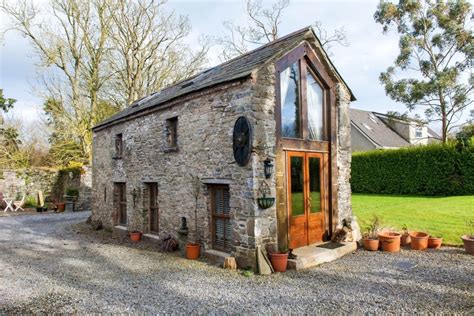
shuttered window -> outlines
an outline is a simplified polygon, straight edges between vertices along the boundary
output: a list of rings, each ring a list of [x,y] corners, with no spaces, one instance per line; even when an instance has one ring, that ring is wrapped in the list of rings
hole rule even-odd
[[[232,227],[230,219],[230,207],[229,203],[230,197],[228,186],[211,186],[211,194],[212,224],[212,243],[214,249],[229,252],[232,250],[233,243],[232,232]]]

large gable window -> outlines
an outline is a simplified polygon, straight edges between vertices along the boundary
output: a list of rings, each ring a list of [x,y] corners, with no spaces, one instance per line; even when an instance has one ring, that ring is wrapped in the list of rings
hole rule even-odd
[[[299,91],[300,87],[299,80],[299,68],[298,63],[294,63],[289,67],[282,71],[280,75],[281,104],[282,120],[282,136],[292,138],[301,138],[300,119],[300,112]]]
[[[279,65],[280,103],[281,133],[281,137],[290,139],[316,141],[327,141],[326,107],[326,95],[328,91],[321,80],[311,66],[310,60],[304,56],[299,57],[290,53],[288,57],[284,58]]]
[[[306,83],[308,115],[308,135],[310,140],[324,140],[324,119],[323,121],[324,113],[324,92],[320,85],[310,71],[308,72],[306,78]]]

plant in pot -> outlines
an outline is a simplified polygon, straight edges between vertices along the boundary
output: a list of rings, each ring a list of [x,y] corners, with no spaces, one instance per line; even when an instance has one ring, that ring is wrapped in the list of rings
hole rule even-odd
[[[430,235],[428,238],[428,248],[430,248],[439,249],[442,245],[442,238],[440,235],[436,235],[434,236]]]
[[[402,227],[401,242],[401,246],[406,246],[410,245],[411,240],[408,229],[406,224],[405,223]]]
[[[472,219],[467,222],[468,233],[467,234],[462,236],[461,239],[463,240],[465,252],[471,255],[474,255],[474,219]]]
[[[194,233],[194,237],[186,245],[186,259],[197,260],[200,256],[200,245],[198,239],[198,218],[197,214],[198,206],[198,200],[200,192],[200,181],[198,176],[192,175],[191,174],[192,193],[195,200],[194,219],[194,227],[195,225]]]
[[[287,270],[288,256],[289,252],[287,248],[283,247],[277,252],[273,252],[269,254],[271,263],[275,272],[284,272]]]
[[[132,242],[138,242],[140,241],[142,236],[142,232],[137,230],[133,230],[135,231],[131,231],[129,235],[130,235],[130,238]]]
[[[381,224],[381,220],[379,216],[374,215],[371,222],[369,224],[366,228],[366,230],[363,236],[363,245],[365,250],[372,251],[377,251],[379,247],[378,233],[380,229]]]
[[[410,232],[410,236],[411,240],[410,245],[411,249],[416,250],[423,250],[427,249],[428,245],[428,239],[429,235],[427,233],[423,232],[419,232],[415,231],[416,232]]]

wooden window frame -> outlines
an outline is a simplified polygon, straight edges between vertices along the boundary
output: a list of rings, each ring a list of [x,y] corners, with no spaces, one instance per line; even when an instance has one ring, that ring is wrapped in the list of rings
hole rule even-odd
[[[338,223],[338,215],[336,212],[338,208],[338,185],[336,180],[338,172],[337,163],[337,122],[336,87],[337,81],[330,73],[332,66],[329,62],[322,60],[313,50],[312,44],[308,42],[304,42],[283,56],[275,62],[275,109],[274,114],[276,126],[276,137],[275,168],[278,170],[285,170],[286,164],[286,151],[320,152],[329,154],[327,162],[329,170],[327,182],[328,188],[327,194],[329,201],[327,209],[326,207],[327,215],[326,228],[331,236]],[[320,141],[304,139],[295,139],[283,138],[281,135],[281,101],[280,74],[287,66],[302,58],[307,62],[311,70],[323,85],[321,86],[327,91],[325,95],[325,108],[326,110],[324,122],[328,124],[325,126],[326,137],[326,141]],[[277,218],[278,246],[283,248],[288,247],[288,228],[289,226],[287,208],[286,178],[285,173],[275,173],[276,188],[276,195],[277,201],[276,206]]]
[[[170,152],[177,151],[178,147],[178,117],[177,116],[166,119],[166,141],[167,145],[166,152]]]
[[[114,146],[115,150],[113,159],[122,159],[123,155],[123,134],[121,133],[119,133],[115,135],[114,140]]]
[[[319,68],[324,67],[310,47],[307,43],[303,43],[276,62],[276,110],[275,112],[277,141],[287,148],[308,150],[329,151],[329,144],[331,140],[330,108],[334,101],[331,95],[331,90],[334,85],[333,80],[325,73],[317,70]],[[301,138],[290,138],[282,136],[281,124],[282,120],[281,106],[280,73],[295,63],[298,63],[300,84],[298,97],[300,101],[300,132]],[[307,86],[306,77],[308,72],[312,75],[323,90],[323,140],[309,140],[308,121]]]
[[[214,184],[208,186],[210,194],[209,195],[211,199],[210,204],[211,211],[210,214],[211,219],[210,223],[211,231],[211,239],[212,249],[213,249],[227,253],[231,252],[234,246],[233,240],[224,239],[224,246],[222,247],[216,244],[216,235],[215,222],[215,218],[224,219],[224,236],[226,236],[226,232],[227,222],[231,222],[230,210],[228,215],[222,214],[215,214],[216,207],[215,202],[215,195],[217,190],[225,190],[229,191],[229,186],[221,184]],[[230,191],[229,193],[229,200],[230,198]],[[231,244],[227,245],[227,243],[228,242]]]

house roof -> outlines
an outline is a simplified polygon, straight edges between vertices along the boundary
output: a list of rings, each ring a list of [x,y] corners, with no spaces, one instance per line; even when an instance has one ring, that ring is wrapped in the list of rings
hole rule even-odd
[[[376,113],[357,109],[350,109],[350,117],[352,126],[356,128],[372,142],[378,147],[386,148],[403,147],[408,146],[411,144],[389,127]]]
[[[427,127],[428,133],[428,138],[433,138],[439,140],[441,140],[441,136],[430,128],[431,127]]]
[[[183,81],[177,83],[134,102],[127,108],[96,125],[93,129],[99,129],[118,121],[152,108],[164,104],[164,103],[186,95],[195,92],[221,84],[230,82],[250,76],[252,72],[260,67],[266,62],[276,55],[280,53],[293,48],[307,38],[308,34],[314,38],[320,44],[319,40],[310,26],[302,29],[260,47],[254,50],[209,69]],[[352,92],[339,74],[323,49],[322,50],[338,78],[349,90],[351,94],[351,100],[356,100]]]

